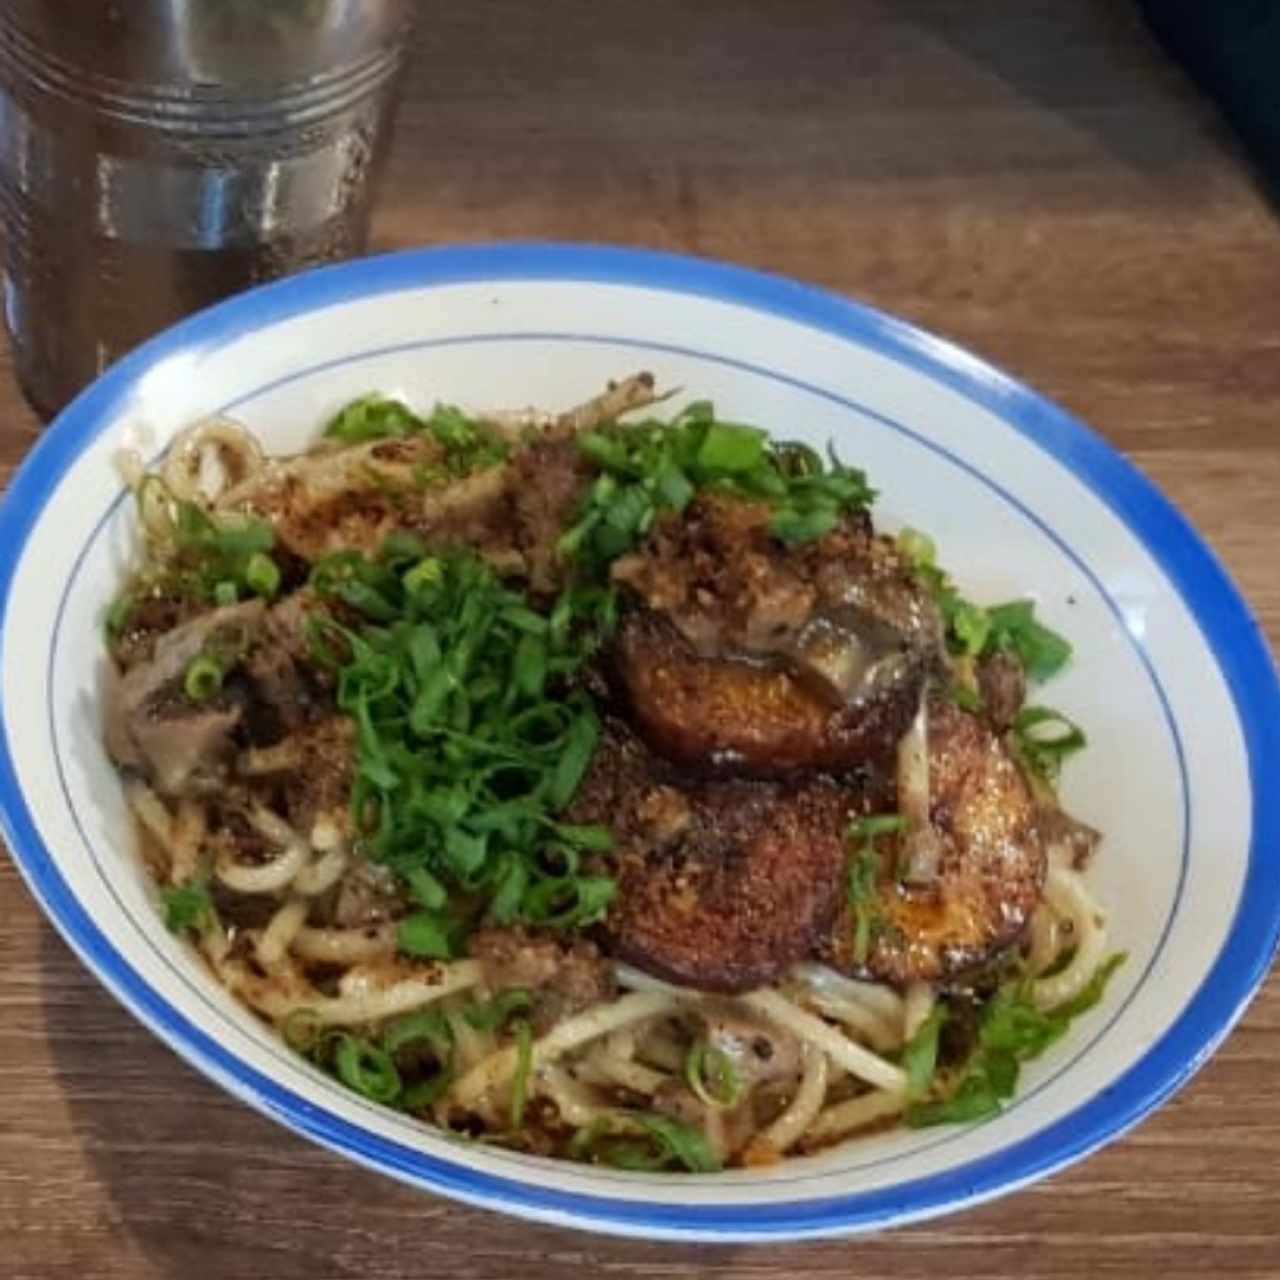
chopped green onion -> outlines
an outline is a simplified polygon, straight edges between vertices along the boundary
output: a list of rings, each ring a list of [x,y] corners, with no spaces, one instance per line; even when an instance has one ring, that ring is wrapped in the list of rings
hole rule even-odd
[[[378,1103],[393,1103],[403,1090],[400,1075],[389,1053],[370,1041],[348,1034],[342,1034],[337,1039],[334,1054],[334,1065],[339,1078],[354,1091]]]
[[[515,1024],[517,1052],[517,1061],[513,1078],[511,1102],[511,1120],[513,1128],[518,1129],[522,1127],[528,1092],[532,1063],[532,1028],[526,1020],[521,1020]]]
[[[697,466],[704,472],[736,474],[751,471],[763,462],[768,436],[760,429],[713,421],[708,426],[697,455]]]
[[[871,840],[881,835],[902,833],[907,827],[906,817],[896,813],[886,813],[863,816],[855,819],[849,824],[848,837],[855,840]]]
[[[1087,740],[1083,730],[1061,713],[1042,706],[1027,706],[1019,712],[1014,722],[1013,733],[1019,757],[1036,776],[1051,785],[1056,782],[1065,760],[1086,746]]]
[[[494,1031],[501,1027],[514,1013],[530,1011],[533,1003],[531,994],[526,988],[512,988],[497,995],[485,1003],[472,1006],[464,1011],[464,1017],[471,1026],[480,1031]]]
[[[115,639],[122,635],[128,625],[137,603],[132,596],[126,593],[117,597],[109,607],[104,620],[105,629],[109,638]]]
[[[901,1065],[907,1077],[907,1093],[909,1098],[917,1099],[925,1095],[932,1084],[936,1070],[941,1030],[948,1017],[947,1007],[939,1002],[902,1050]]]
[[[317,1047],[324,1031],[324,1025],[315,1009],[305,1007],[292,1010],[281,1025],[281,1034],[286,1043],[297,1052],[307,1054]]]
[[[427,1009],[411,1014],[392,1023],[383,1033],[381,1042],[384,1050],[393,1055],[411,1046],[424,1043],[442,1066],[448,1066],[451,1060],[453,1045],[453,1036],[448,1021],[439,1010]]]
[[[1064,637],[1041,624],[1034,616],[1035,605],[1030,599],[994,606],[988,610],[991,625],[990,648],[1011,650],[1017,654],[1029,678],[1038,682],[1044,682],[1060,671],[1071,658],[1072,647]]]
[[[437,913],[428,911],[420,911],[401,920],[397,928],[397,947],[404,953],[411,956],[444,960],[453,958],[456,952],[454,941],[455,924]]]
[[[216,914],[206,881],[199,879],[165,890],[162,895],[166,928],[175,933],[186,931],[201,932],[217,921]]]
[[[281,580],[281,573],[275,561],[264,552],[256,552],[248,558],[244,573],[246,585],[257,595],[266,599],[274,597],[280,588]]]
[[[1036,1058],[1066,1033],[1072,1021],[1100,1002],[1112,973],[1125,961],[1125,953],[1115,954],[1099,967],[1081,993],[1073,999],[1045,1012],[1032,1002],[1027,984],[1020,979],[1003,985],[986,1005],[981,1016],[977,1045],[959,1079],[942,1097],[912,1103],[904,1114],[904,1121],[911,1127],[970,1122],[997,1114],[1016,1088],[1022,1062]]]
[[[897,538],[897,546],[900,553],[916,566],[934,565],[936,558],[936,546],[932,538],[917,529],[907,527],[901,530]]]
[[[376,393],[364,396],[348,404],[333,417],[324,429],[324,435],[347,444],[354,444],[376,439],[407,435],[422,431],[426,423],[401,402]]]
[[[703,1103],[716,1109],[729,1109],[737,1104],[743,1093],[743,1083],[729,1055],[712,1045],[705,1039],[698,1039],[691,1047],[686,1057],[684,1069],[685,1080],[691,1090]]]
[[[906,819],[900,814],[876,814],[858,818],[850,823],[847,839],[855,846],[847,867],[847,901],[854,918],[853,961],[859,965],[865,964],[869,957],[873,934],[880,919],[879,894],[879,881],[882,869],[881,858],[875,847],[876,838],[898,833],[906,829]]]
[[[576,1133],[569,1146],[569,1157],[636,1171],[677,1168],[697,1173],[718,1171],[722,1165],[703,1132],[669,1117],[655,1113],[622,1110],[600,1118]]]
[[[216,605],[223,607],[234,605],[239,597],[239,588],[234,580],[225,580],[216,584],[214,588],[214,601]]]
[[[221,688],[224,674],[222,665],[209,654],[201,654],[192,660],[184,674],[183,687],[186,695],[192,702],[203,702],[216,695]]]
[[[407,563],[416,563],[428,555],[427,544],[420,536],[410,531],[402,530],[394,530],[385,538],[379,553],[380,560],[386,564]]]
[[[421,560],[404,574],[402,580],[405,591],[411,595],[416,594],[439,584],[443,575],[443,567],[440,559],[428,557]]]
[[[784,506],[775,511],[770,520],[769,530],[774,537],[789,545],[813,541],[822,537],[835,528],[839,520],[839,512],[836,505],[823,505],[807,507]]]

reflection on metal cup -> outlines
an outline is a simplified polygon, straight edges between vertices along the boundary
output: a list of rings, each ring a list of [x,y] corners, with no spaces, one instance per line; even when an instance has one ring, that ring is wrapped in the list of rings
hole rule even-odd
[[[50,417],[118,356],[181,316],[255,283],[364,250],[372,182],[389,129],[398,72],[406,52],[413,0],[5,0],[0,5],[0,215],[4,228],[4,310],[21,385],[38,412]]]

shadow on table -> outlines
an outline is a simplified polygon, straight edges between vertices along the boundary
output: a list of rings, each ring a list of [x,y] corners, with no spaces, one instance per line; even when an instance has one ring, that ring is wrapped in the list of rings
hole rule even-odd
[[[58,997],[45,1001],[45,1023],[62,1090],[81,1143],[133,1246],[152,1261],[154,1275],[202,1280],[328,1280],[342,1276],[372,1280],[424,1276],[533,1280],[624,1267],[630,1277],[716,1272],[724,1276],[747,1273],[734,1264],[743,1251],[729,1247],[651,1245],[534,1226],[420,1193],[340,1160],[254,1113],[198,1076],[90,980],[78,981],[77,965],[51,928],[43,930],[41,965]],[[751,1270],[769,1263],[773,1249],[749,1251]],[[819,1270],[825,1245],[804,1251]],[[100,1274],[115,1275],[104,1262]]]
[[[974,6],[882,2],[896,20],[939,42],[1028,101],[1051,110],[1087,134],[1125,166],[1141,172],[1158,173],[1200,164],[1206,144],[1234,150],[1237,144],[1211,102],[1198,94],[1151,34],[1133,0],[1086,0],[1069,6],[1001,2]]]

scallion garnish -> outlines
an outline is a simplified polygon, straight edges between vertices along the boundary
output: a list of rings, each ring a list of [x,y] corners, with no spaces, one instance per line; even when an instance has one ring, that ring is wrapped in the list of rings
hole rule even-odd
[[[210,654],[202,653],[192,660],[184,672],[183,686],[186,696],[193,702],[206,701],[216,695],[221,688],[224,675],[223,665]]]
[[[691,1172],[716,1172],[723,1166],[703,1132],[666,1116],[649,1112],[619,1111],[603,1117],[578,1131],[569,1144],[568,1154],[573,1158],[630,1170],[680,1169]]]
[[[179,933],[185,931],[201,932],[216,921],[216,913],[206,880],[199,878],[185,884],[165,890],[162,896],[166,927],[172,932]]]
[[[742,1096],[743,1084],[730,1056],[720,1049],[712,1045],[704,1038],[699,1038],[690,1048],[686,1057],[684,1071],[685,1080],[692,1092],[705,1104],[717,1109],[729,1109],[736,1105]]]
[[[513,1128],[520,1129],[523,1124],[524,1113],[527,1101],[532,1064],[532,1029],[529,1022],[521,1019],[514,1026],[517,1050],[517,1060],[512,1084],[511,1107],[511,1121]]]
[[[274,597],[278,591],[281,583],[281,572],[273,559],[264,552],[255,552],[248,559],[244,573],[245,582],[249,589],[257,595],[266,599]]]
[[[846,513],[865,509],[875,497],[862,472],[845,466],[832,456],[829,468],[812,449],[771,442],[765,432],[755,427],[717,420],[709,402],[692,403],[669,424],[651,421],[630,425],[608,423],[578,437],[579,450],[602,472],[587,492],[574,522],[559,540],[560,555],[578,560],[590,572],[598,572],[638,543],[662,511],[681,512],[699,490],[711,490],[765,502],[773,508],[769,529],[781,542],[796,543],[813,540],[832,530]]]
[[[861,817],[849,824],[848,837],[852,850],[847,869],[847,901],[854,918],[853,960],[858,965],[865,964],[869,956],[875,928],[880,916],[878,886],[882,868],[881,856],[874,845],[878,837],[902,832],[906,827],[906,819],[900,814],[880,814]]]
[[[610,835],[599,827],[558,829],[555,819],[569,803],[590,763],[600,729],[591,700],[564,682],[579,669],[613,621],[613,593],[574,586],[544,615],[499,579],[476,554],[458,551],[391,566],[354,553],[326,557],[312,571],[312,588],[364,616],[367,624],[353,629],[328,618],[315,620],[307,633],[318,659],[337,669],[337,704],[356,724],[358,773],[352,801],[370,857],[400,873],[422,909],[400,921],[399,946],[410,955],[445,959],[459,954],[469,929],[484,916],[502,923],[519,920],[555,928],[578,927],[601,919],[613,894],[613,881],[597,868],[582,865],[582,855],[607,850]]]
[[[1087,745],[1087,739],[1082,729],[1061,713],[1043,706],[1027,706],[1019,712],[1013,726],[1014,739],[1019,757],[1031,772],[1051,786],[1056,783],[1064,761]]]
[[[402,1091],[401,1079],[391,1055],[384,1049],[370,1041],[350,1034],[341,1034],[336,1038],[333,1061],[336,1073],[348,1087],[373,1101],[388,1104],[396,1101]]]

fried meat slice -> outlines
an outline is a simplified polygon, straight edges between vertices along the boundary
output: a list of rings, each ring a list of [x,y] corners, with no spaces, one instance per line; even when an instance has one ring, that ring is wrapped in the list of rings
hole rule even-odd
[[[942,981],[977,965],[1018,938],[1040,898],[1047,864],[1037,807],[1024,777],[1005,747],[982,720],[942,700],[930,704],[928,720],[929,818],[941,846],[936,875],[927,883],[907,883],[899,878],[902,837],[883,837],[875,843],[880,869],[870,910],[870,943],[865,957],[857,956],[855,910],[846,902],[823,949],[823,958],[845,972],[900,984],[913,980]],[[891,811],[897,808],[891,787],[868,806]]]
[[[611,723],[569,815],[573,822],[606,822],[616,837],[610,865],[619,891],[604,927],[612,953],[659,977],[704,990],[738,992],[770,982],[812,952],[819,939],[830,933],[843,891],[847,794],[825,778],[792,784],[747,780],[683,784],[624,727]]]

